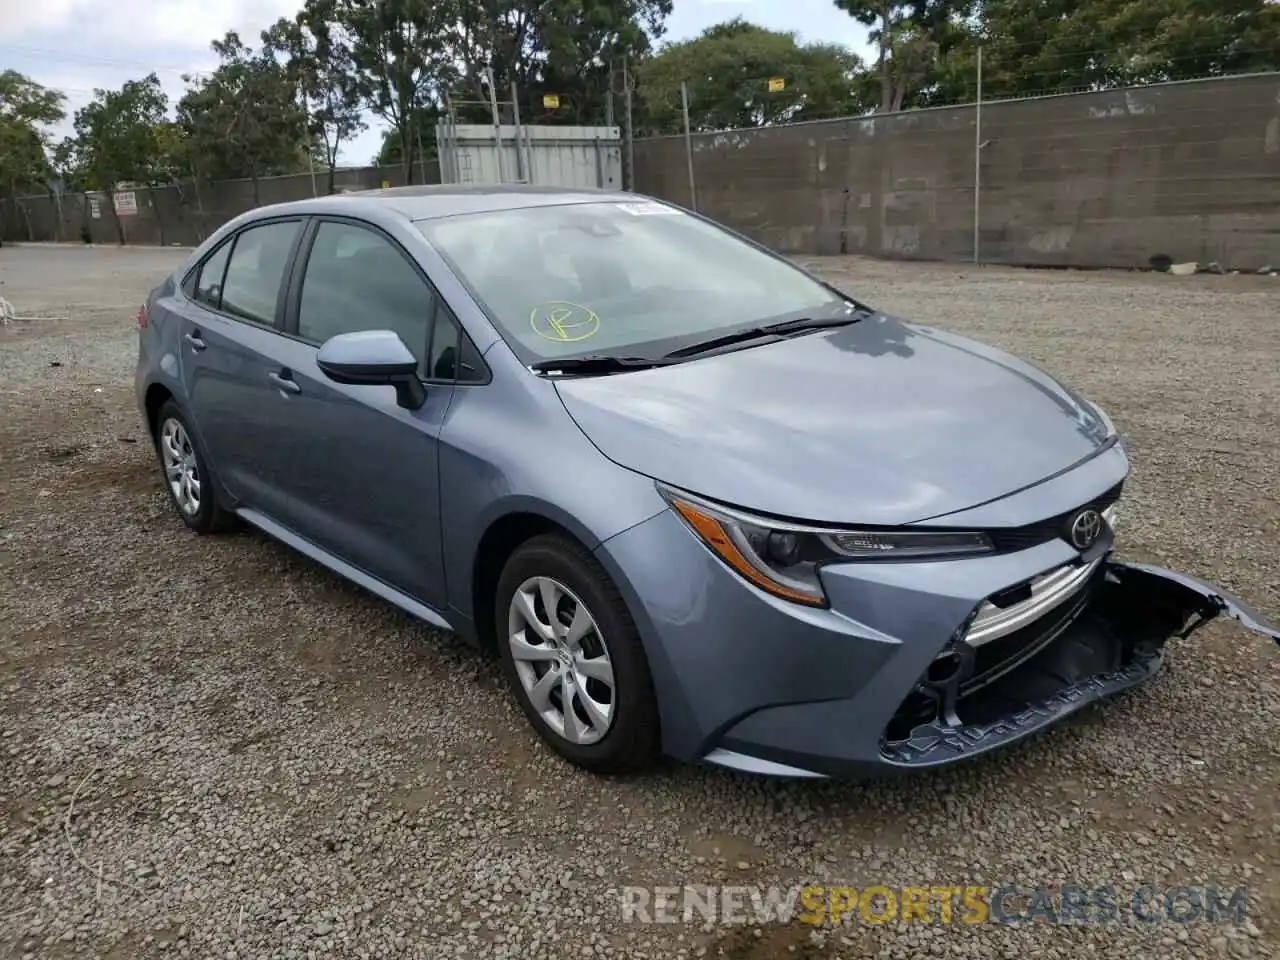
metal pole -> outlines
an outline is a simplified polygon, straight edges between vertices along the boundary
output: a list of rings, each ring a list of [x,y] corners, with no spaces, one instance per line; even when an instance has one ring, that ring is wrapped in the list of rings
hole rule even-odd
[[[489,94],[494,130],[497,169],[499,183],[505,183],[504,167],[502,152],[501,121],[496,94],[494,73],[491,67],[486,67],[486,74],[488,82]]]
[[[515,128],[514,144],[517,173],[517,182],[527,182],[527,170],[522,148],[520,111],[518,101],[518,92],[517,83],[513,80],[511,84],[511,90],[513,113],[513,120]]]
[[[441,181],[446,184],[455,182],[453,178],[452,159],[451,155],[452,149],[449,125],[449,119],[452,112],[452,107],[450,99],[447,93],[442,93],[442,98],[445,108],[445,113],[437,123],[437,138],[441,167]]]
[[[982,100],[982,45],[977,47],[977,88],[975,112],[974,171],[973,226],[973,262],[977,265],[980,261],[980,224],[981,160],[982,140],[981,114]]]
[[[415,129],[417,144],[417,151],[418,157],[417,161],[419,178],[419,183],[426,184],[425,172],[426,174],[425,162],[421,132],[422,123],[420,118],[415,124]]]
[[[524,127],[524,146],[527,164],[530,185],[535,183],[535,177],[533,153],[532,133],[529,124]]]
[[[447,98],[447,137],[449,145],[449,157],[451,176],[450,183],[461,183],[461,169],[459,152],[460,150],[457,133],[457,119],[455,107],[451,98]]]
[[[688,100],[687,82],[681,81],[681,96],[688,175],[692,209],[697,212],[698,208],[692,144]]]
[[[626,189],[634,193],[635,185],[634,147],[633,136],[633,101],[629,68],[629,57],[623,57],[623,71],[625,106],[627,169],[627,178]]]

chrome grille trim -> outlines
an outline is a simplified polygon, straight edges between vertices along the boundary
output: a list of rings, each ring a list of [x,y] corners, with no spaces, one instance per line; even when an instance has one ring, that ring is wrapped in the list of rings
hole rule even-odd
[[[971,646],[979,646],[1008,635],[1028,625],[1076,595],[1104,560],[1100,557],[1085,566],[1065,565],[1031,580],[1031,597],[1015,605],[1001,609],[988,601],[981,606],[964,639]],[[1117,510],[1114,504],[1102,513],[1109,527],[1114,527]]]
[[[1067,565],[1034,579],[1031,584],[1032,597],[1015,605],[1002,609],[989,602],[983,604],[964,638],[970,646],[978,646],[1011,634],[1033,622],[1072,597],[1082,588],[1104,559],[1099,558],[1084,566]]]

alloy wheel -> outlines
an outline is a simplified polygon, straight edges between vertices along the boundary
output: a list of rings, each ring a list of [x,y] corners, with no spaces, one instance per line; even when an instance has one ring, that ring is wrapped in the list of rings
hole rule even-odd
[[[201,505],[201,477],[194,449],[183,424],[178,419],[170,418],[165,420],[161,428],[159,445],[166,481],[179,508],[186,516],[193,517],[199,512]]]
[[[531,704],[551,730],[572,744],[586,745],[598,742],[608,731],[613,720],[617,699],[612,664],[607,646],[591,611],[571,590],[553,578],[538,576],[525,580],[514,593],[508,611],[508,638],[516,673]]]

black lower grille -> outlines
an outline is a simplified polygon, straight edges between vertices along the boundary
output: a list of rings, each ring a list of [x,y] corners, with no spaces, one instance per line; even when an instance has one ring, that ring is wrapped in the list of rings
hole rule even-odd
[[[1103,575],[1099,571],[1071,598],[1021,629],[973,648],[963,656],[946,655],[935,663],[897,710],[885,733],[886,739],[893,740],[906,735],[917,725],[936,719],[947,696],[945,689],[950,681],[956,683],[952,696],[958,706],[973,694],[1029,661],[1063,634],[1086,608]],[[965,664],[953,681],[949,678],[959,664]]]

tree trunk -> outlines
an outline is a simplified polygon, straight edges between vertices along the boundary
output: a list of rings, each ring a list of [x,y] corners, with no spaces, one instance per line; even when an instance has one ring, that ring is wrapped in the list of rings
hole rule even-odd
[[[402,113],[403,118],[400,133],[402,156],[402,163],[405,172],[404,177],[406,186],[414,184],[414,176],[412,160],[413,154],[412,122],[407,113]]]
[[[258,175],[256,171],[256,163],[253,164],[251,178],[254,207],[261,206],[260,193],[260,185]]]
[[[328,165],[327,188],[328,195],[333,195],[336,191],[336,161],[331,159]]]
[[[113,188],[104,191],[106,203],[115,226],[120,245],[126,245],[126,237],[123,224],[115,205]]]
[[[195,194],[197,213],[197,235],[200,243],[202,244],[207,234],[205,230],[206,222],[206,216],[202,201],[200,190],[200,172],[192,168],[192,180],[193,190]]]
[[[153,185],[148,185],[148,194],[156,221],[159,237],[159,242],[161,246],[166,246],[165,224],[161,213],[159,204],[156,201],[156,193]]]
[[[881,87],[881,97],[880,112],[889,112],[892,108],[892,84],[890,74],[890,61],[889,54],[892,11],[891,5],[886,3],[882,9],[881,18],[881,26],[878,47],[878,70]]]

